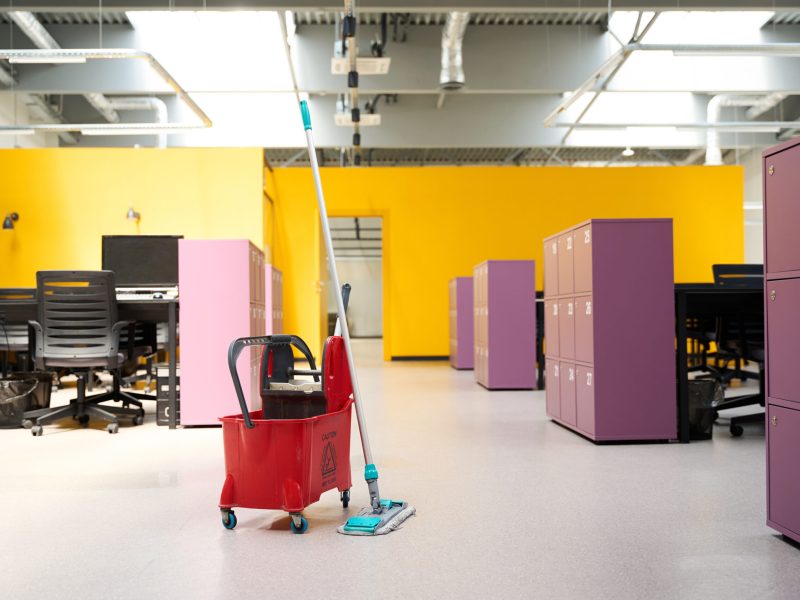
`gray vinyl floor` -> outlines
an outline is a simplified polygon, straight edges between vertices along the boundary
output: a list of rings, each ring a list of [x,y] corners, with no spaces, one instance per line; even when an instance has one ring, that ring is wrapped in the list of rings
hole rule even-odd
[[[44,437],[34,438],[25,430],[0,430],[0,598],[154,599],[159,598],[631,598],[800,598],[800,551],[765,526],[765,467],[763,426],[750,426],[742,438],[731,439],[724,424],[716,427],[714,441],[678,444],[597,446],[546,420],[542,392],[488,392],[473,383],[472,372],[456,372],[443,363],[383,363],[379,341],[360,341],[356,349],[383,495],[409,499],[419,511],[401,530],[380,538],[351,538],[334,533],[346,516],[333,491],[305,511],[311,525],[306,535],[292,535],[285,513],[238,509],[239,525],[233,532],[221,528],[217,504],[223,477],[222,433],[215,427],[172,431],[156,426],[152,412],[141,427],[124,426],[113,436],[98,428],[46,427]],[[367,503],[366,486],[360,481],[363,464],[355,437],[351,459],[355,484],[350,512]]]

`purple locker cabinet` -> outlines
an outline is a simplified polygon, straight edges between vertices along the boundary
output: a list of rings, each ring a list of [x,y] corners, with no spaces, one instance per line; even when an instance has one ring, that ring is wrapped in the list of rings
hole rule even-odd
[[[474,350],[473,281],[472,277],[459,277],[451,280],[449,285],[450,297],[450,365],[457,369],[474,369]]]
[[[677,434],[674,345],[674,315],[672,222],[668,219],[601,219],[587,221],[549,238],[558,240],[558,294],[551,294],[545,289],[545,306],[557,306],[557,317],[546,313],[545,324],[546,372],[553,381],[551,365],[559,364],[559,380],[553,385],[546,379],[547,413],[551,418],[595,441],[653,440],[674,439]]]
[[[535,297],[535,262],[520,260],[489,260],[476,266],[474,271],[475,325],[475,380],[488,389],[533,389],[536,385],[535,347],[536,342]]]
[[[800,187],[800,137],[763,152],[763,168],[765,212],[764,218],[765,270],[765,307],[767,423],[767,525],[800,543],[800,480],[798,476],[797,459],[800,454],[800,393],[798,389],[795,360],[798,336],[800,332],[800,239],[796,232],[800,217],[797,191]]]

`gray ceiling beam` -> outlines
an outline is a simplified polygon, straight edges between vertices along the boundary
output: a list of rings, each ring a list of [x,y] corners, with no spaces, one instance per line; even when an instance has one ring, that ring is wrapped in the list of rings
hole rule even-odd
[[[576,89],[618,46],[596,26],[488,26],[470,28],[464,42],[466,86],[459,94],[558,94]],[[800,58],[768,57],[758,59],[763,67],[758,78],[742,77],[740,70],[719,68],[720,61],[734,61],[738,58],[677,57],[656,74],[637,70],[635,57],[609,86],[608,91],[693,91],[709,93],[776,92],[800,95]],[[82,65],[16,65],[19,90],[34,93],[72,93],[99,92],[109,94],[164,93],[170,91],[153,72],[137,61],[90,61]],[[441,31],[439,27],[413,26],[408,28],[408,42],[402,43],[388,42],[387,53],[393,62],[387,76],[361,76],[359,84],[362,95],[369,96],[380,93],[413,94],[438,94]],[[293,47],[299,90],[313,94],[338,94],[346,91],[346,77],[330,74],[334,35],[333,26],[304,26],[298,30]],[[91,48],[100,46],[97,26],[61,25],[47,28],[64,48]],[[103,47],[145,49],[131,26],[103,26]],[[800,27],[782,26],[763,30],[762,37],[765,43],[800,42]],[[28,39],[20,34],[13,36],[15,48],[31,48]],[[362,39],[369,40],[376,28],[362,27]],[[8,25],[0,28],[0,39],[10,39]],[[231,92],[294,91],[289,87],[285,90],[227,90]],[[681,68],[690,60],[692,69]],[[213,91],[189,89],[190,93]]]
[[[487,0],[403,0],[358,0],[359,11],[383,12],[444,12],[455,10],[489,12],[551,12],[608,10],[608,0],[564,0],[557,2],[550,0],[502,0],[495,2]],[[105,10],[201,10],[205,8],[215,10],[253,9],[276,10],[305,10],[342,11],[343,2],[330,0],[103,0],[102,5]],[[613,0],[613,10],[655,10],[660,11],[681,10],[800,10],[800,2],[796,0],[680,0]],[[98,0],[13,0],[13,10],[21,10],[59,12],[86,11],[98,10]]]

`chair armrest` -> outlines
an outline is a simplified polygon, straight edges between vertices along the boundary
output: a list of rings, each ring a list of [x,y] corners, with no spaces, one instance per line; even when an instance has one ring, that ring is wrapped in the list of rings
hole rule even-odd
[[[112,327],[112,334],[111,345],[109,353],[113,363],[111,368],[116,368],[118,365],[118,357],[120,342],[120,335],[123,329],[131,325],[131,321],[117,321]]]
[[[44,349],[43,329],[40,323],[38,321],[28,320],[28,325],[33,328],[35,334],[34,357],[34,362],[37,369],[43,370],[45,366],[43,357]]]

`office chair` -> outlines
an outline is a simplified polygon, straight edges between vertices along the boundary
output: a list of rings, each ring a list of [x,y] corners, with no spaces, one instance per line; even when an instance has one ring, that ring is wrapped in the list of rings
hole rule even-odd
[[[127,385],[132,385],[138,381],[144,381],[148,388],[155,378],[154,359],[158,351],[157,328],[156,323],[146,323],[136,322],[123,329],[120,336],[120,348],[126,354],[127,359],[122,368],[121,381]],[[139,400],[156,400],[156,395],[127,391],[124,393]],[[140,373],[140,359],[144,359],[144,373]]]
[[[738,315],[719,317],[717,327],[717,341],[720,358],[735,361],[735,368],[722,374],[721,379],[726,384],[733,378],[745,379],[755,376],[759,381],[759,393],[728,398],[715,407],[716,411],[754,405],[765,406],[764,341],[764,329],[763,314],[747,314],[743,312]],[[712,265],[716,287],[731,289],[763,289],[763,264],[733,264],[731,265]],[[730,431],[733,436],[740,436],[743,432],[742,423],[763,422],[764,411],[749,415],[733,417],[730,423]],[[742,367],[743,361],[752,361],[758,364],[758,375],[745,372]]]
[[[36,298],[36,290],[32,288],[2,288],[0,292],[0,353],[3,353],[2,368],[1,375],[6,377],[11,353],[16,355],[15,367],[20,371],[27,359],[29,348],[28,326],[27,322],[9,322],[4,311],[4,305],[10,305],[19,301],[29,301]]]
[[[38,320],[30,322],[36,337],[34,356],[37,369],[67,368],[78,376],[78,397],[65,406],[25,412],[25,427],[30,426],[33,436],[43,435],[43,425],[71,416],[84,426],[94,417],[108,422],[107,432],[118,433],[118,417],[130,418],[135,426],[143,422],[144,411],[136,398],[120,390],[120,372],[127,356],[119,350],[120,334],[130,323],[117,320],[114,273],[110,271],[42,271],[37,273],[37,308]],[[86,377],[91,368],[107,368],[114,376],[113,391],[86,397]],[[124,407],[97,406],[108,399],[136,405],[137,409]]]

